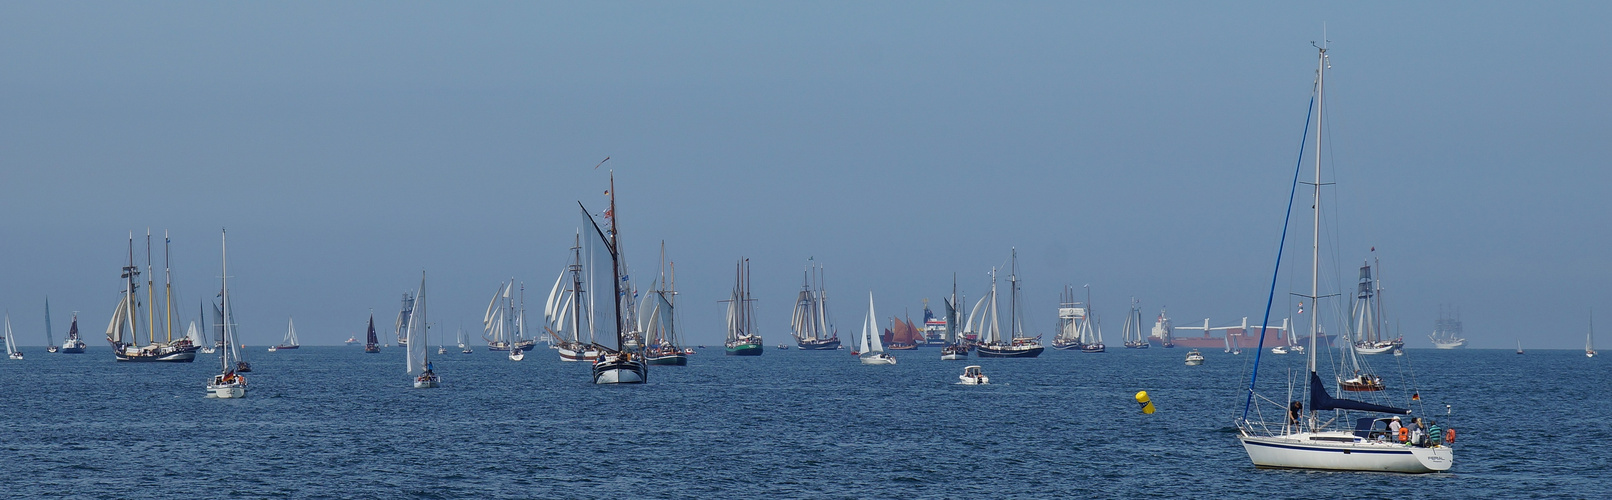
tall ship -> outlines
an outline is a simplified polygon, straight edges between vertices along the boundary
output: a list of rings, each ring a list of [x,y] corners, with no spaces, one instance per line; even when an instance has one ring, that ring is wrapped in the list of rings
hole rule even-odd
[[[596,295],[585,291],[595,283],[585,281],[588,268],[584,265],[592,261],[591,256],[585,261],[582,252],[581,232],[577,232],[572,250],[573,258],[557,278],[545,305],[544,328],[552,348],[556,350],[562,361],[591,362],[598,358],[600,352],[595,346],[594,324],[590,321],[597,307],[593,303]]]
[[[171,274],[165,254],[164,339],[159,341],[155,334],[158,328],[155,312],[146,309],[143,319],[139,294],[141,272],[133,259],[132,232],[129,239],[128,263],[123,269],[124,290],[110,322],[106,335],[118,362],[193,362],[198,348],[187,339],[174,340],[172,334],[173,319]],[[147,232],[146,303],[155,303],[154,284],[151,279],[150,236]],[[142,318],[146,324],[146,344],[139,344],[140,326]],[[165,249],[168,240],[165,235]]]
[[[1316,124],[1316,138],[1314,182],[1304,182],[1313,188],[1312,266],[1308,270],[1311,286],[1303,297],[1313,302],[1308,331],[1318,333],[1309,338],[1306,380],[1296,388],[1290,373],[1262,387],[1258,385],[1260,345],[1244,392],[1244,408],[1235,422],[1240,442],[1254,467],[1376,472],[1424,473],[1447,471],[1454,464],[1453,429],[1447,431],[1448,442],[1434,419],[1440,416],[1424,408],[1413,374],[1405,379],[1408,391],[1367,391],[1340,397],[1331,394],[1319,371],[1319,316],[1340,317],[1342,311],[1326,311],[1319,300],[1333,295],[1322,295],[1319,256],[1321,227],[1322,145],[1324,117],[1324,77],[1328,64],[1325,46],[1320,46],[1312,105],[1313,116],[1307,117],[1304,138],[1308,140],[1310,119]],[[1296,166],[1283,231],[1284,237],[1277,250],[1262,326],[1270,324],[1272,305],[1280,278],[1281,261],[1301,172]],[[1352,364],[1362,362],[1352,343],[1341,346],[1343,363],[1333,366],[1334,375],[1340,380],[1351,375]],[[1408,432],[1404,423],[1419,428],[1425,424],[1429,433]],[[1422,416],[1402,421],[1400,417],[1414,412]],[[1401,435],[1409,437],[1403,442],[1397,438]]]
[[[1147,349],[1150,345],[1142,331],[1142,318],[1139,303],[1133,296],[1131,309],[1122,332],[1124,347],[1128,349]]]
[[[675,272],[674,265],[665,259],[664,241],[661,245],[661,272],[651,287],[648,313],[640,316],[647,323],[638,329],[644,333],[648,344],[645,351],[646,361],[651,365],[660,365],[683,366],[687,364],[687,355],[678,333],[678,325],[675,312]]]
[[[1454,349],[1466,347],[1467,340],[1464,336],[1463,325],[1459,315],[1459,310],[1448,311],[1441,304],[1438,318],[1435,322],[1434,330],[1429,337],[1434,346],[1439,349]]]
[[[1355,352],[1359,354],[1380,354],[1403,348],[1403,338],[1389,339],[1384,332],[1386,323],[1383,313],[1381,281],[1373,276],[1373,265],[1368,261],[1359,268],[1357,291],[1351,310],[1351,327],[1350,337]]]
[[[593,343],[600,352],[592,367],[592,382],[596,384],[641,384],[647,382],[648,364],[640,347],[629,347],[627,343],[631,319],[626,312],[634,303],[628,289],[625,269],[621,259],[619,218],[616,209],[612,172],[610,187],[607,191],[610,195],[609,207],[604,214],[610,229],[608,233],[601,229],[590,213],[579,203],[586,221],[585,230],[590,261],[588,282],[595,286],[593,297],[599,297],[606,288],[597,285],[608,280],[611,285],[609,293],[610,306],[593,308],[590,323],[614,341],[614,347]],[[606,317],[606,310],[613,314]],[[609,266],[608,272],[601,268]]]
[[[796,339],[798,348],[804,350],[836,350],[842,345],[828,310],[822,266],[811,262],[804,273],[802,290],[799,292],[791,323],[793,335]]]
[[[414,309],[415,297],[411,292],[406,291],[402,293],[400,310],[396,319],[394,330],[394,334],[400,347],[406,347],[408,342],[407,333],[406,329]]]
[[[981,314],[977,331],[981,332],[980,341],[975,350],[979,357],[996,357],[1031,358],[1039,356],[1044,349],[1040,342],[1040,337],[1028,337],[1024,335],[1022,321],[1022,306],[1020,298],[1019,280],[1016,271],[1016,249],[1013,249],[1009,279],[1010,285],[1010,327],[1006,337],[999,327],[997,311],[996,268],[991,271],[992,280],[990,292],[981,302],[989,301],[989,310],[982,314],[978,303],[971,314],[970,322],[974,323],[973,315]]]
[[[751,356],[760,356],[763,352],[763,341],[755,326],[753,300],[750,293],[749,267],[747,258],[741,258],[736,264],[736,280],[729,299],[725,301],[727,304],[726,319],[727,330],[724,345],[726,355]]]
[[[1091,336],[1090,331],[1092,327],[1086,303],[1076,301],[1072,288],[1066,285],[1061,293],[1060,304],[1058,311],[1058,331],[1051,344],[1054,349],[1063,350],[1078,350],[1082,348],[1083,339]]]
[[[535,347],[535,339],[528,339],[525,333],[524,286],[522,286],[519,303],[514,293],[516,286],[516,281],[512,278],[508,283],[501,282],[487,308],[484,318],[484,330],[483,337],[490,351],[508,351],[512,349],[529,350]]]

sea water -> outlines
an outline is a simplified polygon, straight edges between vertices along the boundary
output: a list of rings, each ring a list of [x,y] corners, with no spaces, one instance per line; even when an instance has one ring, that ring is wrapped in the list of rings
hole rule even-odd
[[[938,348],[898,352],[895,366],[863,366],[846,351],[769,350],[761,357],[725,357],[719,347],[698,350],[684,367],[652,366],[647,386],[594,386],[586,364],[565,362],[541,346],[520,363],[486,350],[431,356],[444,384],[440,389],[412,389],[400,347],[366,355],[358,345],[268,352],[252,348],[249,397],[238,400],[206,399],[202,388],[219,364],[206,354],[190,364],[116,364],[105,346],[81,355],[53,354],[29,347],[27,360],[0,363],[0,477],[6,477],[4,496],[147,497],[641,498],[646,497],[917,497],[950,498],[1162,497],[1413,498],[1611,497],[1612,435],[1612,358],[1586,359],[1580,351],[1410,350],[1405,358],[1373,357],[1378,366],[1414,363],[1425,409],[1458,430],[1455,465],[1448,473],[1421,475],[1265,470],[1253,468],[1230,427],[1241,410],[1251,352],[1236,356],[1212,350],[1204,366],[1184,366],[1185,349],[1112,350],[1101,354],[1049,350],[1039,358],[940,361]],[[1260,375],[1282,381],[1302,365],[1303,355],[1266,356]],[[958,386],[958,374],[968,364],[982,365],[991,385]],[[1131,396],[1147,389],[1159,411],[1144,416]]]

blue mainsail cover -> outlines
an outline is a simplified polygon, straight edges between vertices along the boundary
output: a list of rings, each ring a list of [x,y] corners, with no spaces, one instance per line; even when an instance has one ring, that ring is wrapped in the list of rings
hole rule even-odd
[[[1310,382],[1311,386],[1311,393],[1310,402],[1312,411],[1336,410],[1337,409],[1366,411],[1399,414],[1410,414],[1409,410],[1345,399],[1333,398],[1327,392],[1320,378],[1315,372],[1311,372]]]

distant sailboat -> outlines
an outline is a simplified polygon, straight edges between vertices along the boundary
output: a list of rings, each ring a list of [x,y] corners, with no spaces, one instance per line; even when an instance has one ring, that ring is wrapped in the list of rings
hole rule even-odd
[[[658,285],[652,285],[650,304],[652,309],[646,316],[648,324],[640,328],[646,335],[648,347],[645,353],[648,364],[653,365],[686,366],[687,362],[687,355],[684,351],[678,332],[678,325],[675,312],[675,266],[665,259],[664,241],[661,247],[661,272],[657,280]]]
[[[374,323],[374,316],[372,311],[369,317],[368,322],[364,352],[367,353],[379,353],[380,349]]]
[[[20,360],[24,359],[23,353],[17,347],[9,319],[9,312],[4,317],[4,344],[10,360]]]
[[[85,352],[86,344],[80,339],[77,321],[77,313],[75,310],[67,337],[61,346],[60,352],[66,354],[81,354]]]
[[[869,308],[865,318],[860,339],[859,360],[863,365],[896,365],[896,359],[885,351],[881,341],[872,293],[869,292]]]
[[[763,340],[755,329],[753,299],[750,294],[749,266],[747,258],[741,258],[736,265],[736,280],[729,299],[725,301],[728,305],[726,318],[727,332],[724,347],[727,355],[750,356],[760,356],[763,352]]]
[[[1586,335],[1586,349],[1585,353],[1586,357],[1593,358],[1597,353],[1593,346],[1593,313],[1592,313],[1589,324],[1589,329]]]
[[[804,350],[834,350],[839,348],[841,344],[828,311],[823,268],[812,259],[804,273],[802,289],[799,293],[791,322],[792,332],[797,341],[797,348]]]
[[[945,324],[943,334],[943,341],[946,345],[942,349],[941,360],[964,360],[968,358],[969,347],[960,330],[962,321],[959,298],[957,290],[956,277],[954,272],[954,281],[952,294],[949,298],[943,299],[946,313]]]
[[[394,334],[400,347],[405,347],[408,341],[406,329],[413,311],[416,298],[413,294],[406,291],[402,294],[400,310],[395,322],[394,330]]]
[[[294,321],[288,317],[288,328],[282,341],[278,346],[273,346],[268,350],[272,351],[294,349],[300,348],[294,325]]]
[[[572,260],[557,278],[545,305],[545,330],[550,338],[551,346],[556,350],[562,361],[583,362],[593,362],[599,355],[599,350],[595,348],[594,327],[591,321],[594,307],[592,303],[595,297],[586,291],[596,285],[592,282],[586,282],[585,277],[591,277],[589,265],[593,259],[583,260],[580,230],[575,237]],[[588,342],[581,342],[585,330],[590,338]]]
[[[1061,293],[1060,306],[1058,310],[1058,331],[1051,343],[1051,347],[1058,350],[1077,350],[1081,348],[1083,338],[1089,335],[1085,332],[1090,329],[1089,310],[1085,303],[1076,301],[1071,286],[1066,285]]]
[[[422,282],[412,302],[408,325],[406,326],[407,372],[411,374],[420,373],[413,378],[413,388],[439,388],[440,378],[435,372],[427,356],[428,346],[428,327],[426,309],[426,299],[425,274],[422,270]]]
[[[1004,339],[997,323],[996,278],[996,269],[991,271],[992,281],[991,290],[987,298],[989,302],[989,329],[984,328],[986,319],[983,315],[979,323],[984,331],[976,351],[979,357],[996,357],[1031,358],[1039,356],[1045,348],[1040,343],[1039,337],[1023,337],[1022,306],[1019,297],[1019,282],[1016,271],[1016,248],[1012,254],[1009,280],[1010,284],[1010,331]],[[975,314],[971,313],[971,323]],[[978,312],[979,304],[974,309]]]
[[[1515,353],[1519,355],[1524,354],[1524,351],[1520,344],[1520,340],[1521,339],[1517,340],[1517,347]]]
[[[220,372],[213,376],[206,386],[206,396],[212,398],[240,398],[246,396],[247,380],[231,364],[231,355],[235,349],[220,349]],[[227,267],[227,233],[221,230],[221,257],[222,267],[220,296],[223,305],[221,309],[221,322],[224,331],[219,339],[232,347],[237,343],[230,322],[230,306],[227,283],[228,276]]]
[[[1403,338],[1389,340],[1385,339],[1385,323],[1382,316],[1382,288],[1379,280],[1373,277],[1373,266],[1371,262],[1365,262],[1359,269],[1359,279],[1353,308],[1351,325],[1355,328],[1350,333],[1355,353],[1368,355],[1389,352],[1403,347]],[[1380,262],[1376,267],[1380,268]]]
[[[1089,323],[1083,331],[1080,348],[1083,353],[1099,353],[1106,352],[1106,347],[1102,339],[1100,318],[1096,318],[1094,312],[1088,309],[1087,320]],[[1089,308],[1092,303],[1090,297],[1089,286],[1086,286],[1087,298],[1086,304]]]
[[[461,326],[457,334],[458,346],[463,354],[471,354],[475,351],[468,346],[468,337]]]
[[[47,352],[52,353],[58,352],[59,348],[55,343],[52,334],[51,321],[48,296],[46,297],[45,304],[45,321],[47,340]]]
[[[1133,296],[1131,309],[1122,333],[1125,348],[1138,349],[1146,349],[1150,347],[1150,343],[1146,339],[1142,330],[1142,318],[1139,307],[1139,302]]]

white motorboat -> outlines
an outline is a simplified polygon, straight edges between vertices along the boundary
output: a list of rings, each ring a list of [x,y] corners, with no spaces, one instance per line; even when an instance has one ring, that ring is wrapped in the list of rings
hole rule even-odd
[[[1282,346],[1275,346],[1270,349],[1270,353],[1278,355],[1284,355],[1289,353],[1288,347]]]
[[[521,361],[524,359],[525,355],[524,351],[520,349],[510,349],[508,357],[511,361]],[[440,353],[446,353],[444,351]]]
[[[959,377],[960,380],[959,384],[966,385],[985,385],[989,384],[989,377],[983,374],[981,367],[976,365],[966,366],[963,372]]]
[[[1203,365],[1205,358],[1198,350],[1195,349],[1188,352],[1185,358],[1185,364],[1189,366],[1194,366]]]
[[[869,293],[869,309],[863,323],[860,339],[860,348],[858,357],[861,364],[868,365],[896,365],[896,358],[885,352],[880,335],[880,330],[877,323],[872,293]]]

